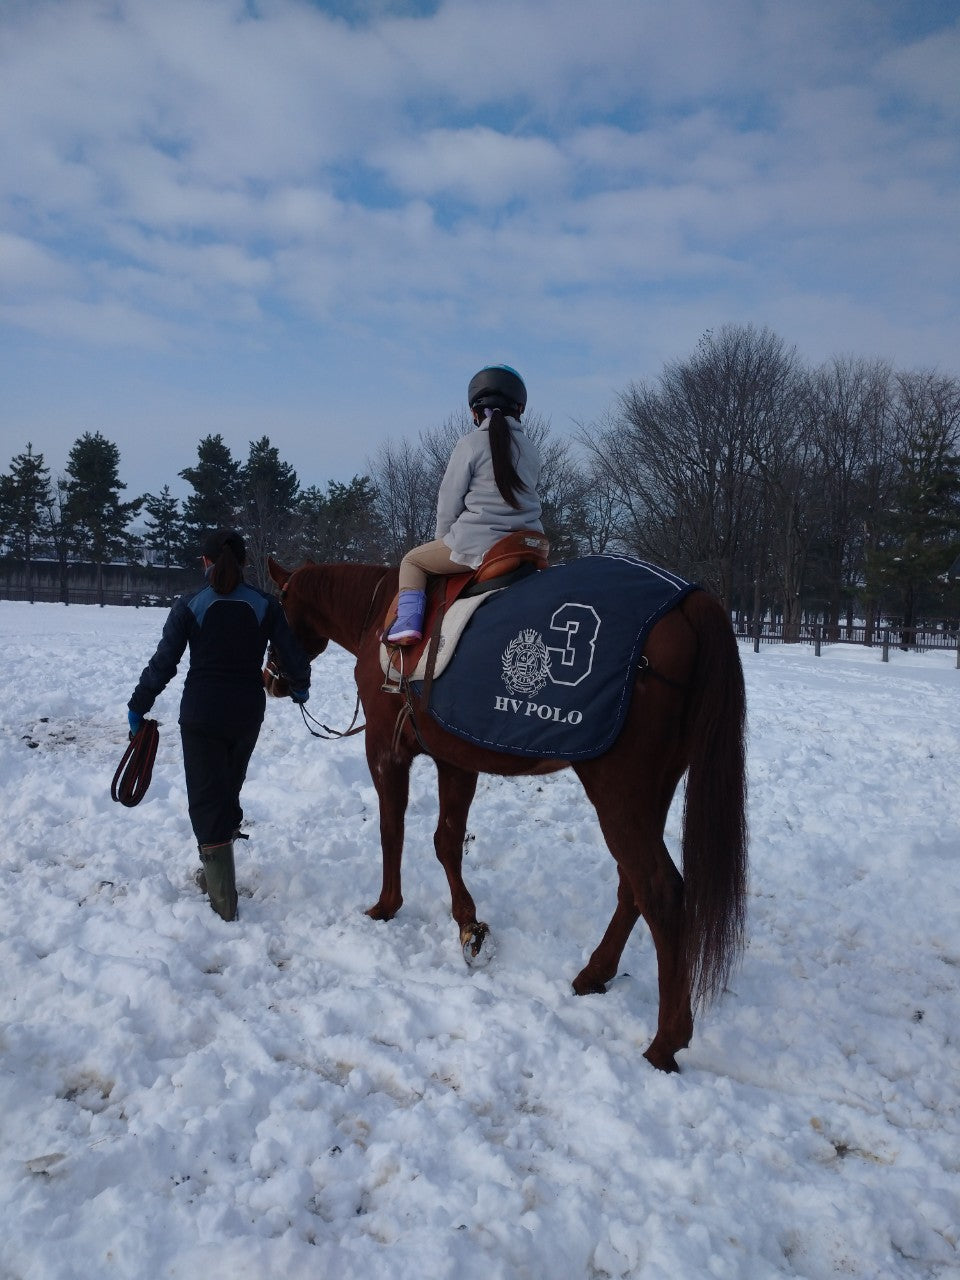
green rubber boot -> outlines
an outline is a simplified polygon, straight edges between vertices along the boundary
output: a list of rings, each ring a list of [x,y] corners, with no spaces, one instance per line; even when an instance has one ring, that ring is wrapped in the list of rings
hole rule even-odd
[[[224,843],[200,845],[201,868],[197,875],[197,885],[206,891],[212,909],[226,921],[236,920],[238,912],[238,898],[236,886],[233,840]]]

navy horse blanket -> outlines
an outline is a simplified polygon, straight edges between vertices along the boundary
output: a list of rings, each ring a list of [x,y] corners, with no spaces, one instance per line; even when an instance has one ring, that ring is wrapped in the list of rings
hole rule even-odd
[[[503,590],[492,593],[467,624],[452,660],[430,688],[429,713],[443,728],[477,745],[512,754],[542,758],[589,759],[609,750],[623,727],[637,668],[649,631],[655,623],[697,587],[669,571],[626,555],[591,556],[543,570]]]

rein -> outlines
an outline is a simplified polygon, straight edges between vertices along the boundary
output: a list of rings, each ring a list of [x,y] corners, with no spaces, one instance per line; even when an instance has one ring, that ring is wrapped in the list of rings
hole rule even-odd
[[[298,703],[304,723],[311,736],[325,740],[334,740],[354,735],[361,732],[365,729],[365,723],[357,725],[356,723],[360,707],[360,697],[358,692],[355,706],[350,725],[347,730],[342,731],[334,729],[324,724],[307,711],[303,703]],[[311,723],[318,726],[318,731],[310,727]]]
[[[140,803],[149,788],[159,740],[158,721],[151,719],[144,719],[137,733],[132,736],[112,780],[111,789],[111,798],[127,807],[133,807]]]

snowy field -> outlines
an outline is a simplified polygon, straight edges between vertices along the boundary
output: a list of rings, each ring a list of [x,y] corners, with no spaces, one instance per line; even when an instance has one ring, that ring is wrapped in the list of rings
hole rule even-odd
[[[747,951],[724,999],[701,1015],[678,1077],[658,1074],[640,1057],[656,1025],[656,976],[651,942],[641,923],[607,996],[576,998],[568,985],[600,937],[615,900],[616,873],[575,777],[481,782],[471,819],[467,880],[497,941],[496,959],[482,972],[465,968],[431,841],[437,808],[430,762],[417,763],[411,794],[402,913],[385,925],[363,915],[380,888],[376,804],[360,740],[315,742],[290,702],[272,703],[243,797],[251,839],[238,846],[241,921],[221,922],[191,884],[195,858],[186,812],[176,725],[179,679],[157,704],[161,746],[150,794],[134,811],[111,803],[108,787],[126,740],[126,701],[160,634],[164,611],[0,603],[0,1224],[1,1280],[508,1280],[960,1277],[960,676],[951,653],[881,655],[851,647],[742,650],[749,694],[751,866]],[[353,710],[352,658],[336,649],[316,661],[311,709],[329,724],[345,726]],[[673,808],[667,841],[676,848],[680,812]]]

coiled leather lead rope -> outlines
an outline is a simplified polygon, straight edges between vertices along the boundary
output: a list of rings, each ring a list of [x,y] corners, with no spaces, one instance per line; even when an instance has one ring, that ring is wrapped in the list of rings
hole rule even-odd
[[[111,786],[111,798],[127,807],[137,806],[149,788],[159,740],[158,721],[150,719],[144,719],[137,733],[132,736],[113,778]]]

